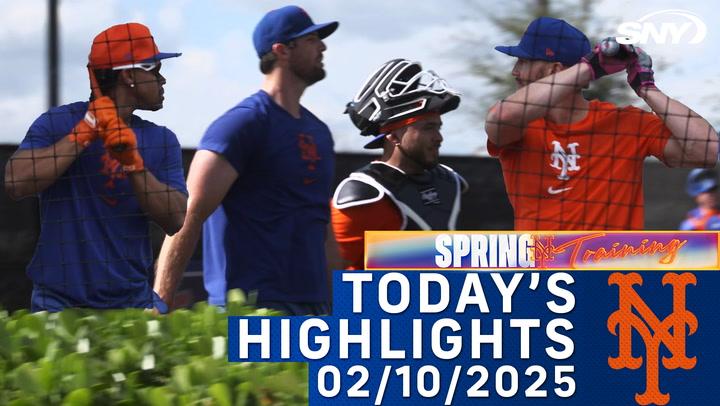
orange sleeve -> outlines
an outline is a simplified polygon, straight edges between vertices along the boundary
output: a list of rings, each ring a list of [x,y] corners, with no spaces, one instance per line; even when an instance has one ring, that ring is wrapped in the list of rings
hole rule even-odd
[[[640,130],[642,135],[647,141],[646,150],[648,155],[654,156],[663,161],[664,161],[664,150],[669,138],[672,134],[660,117],[653,113],[638,109],[640,112],[639,121],[640,119]]]
[[[494,143],[488,138],[486,145],[488,153],[492,157],[500,157],[504,158],[507,153],[514,151],[519,151],[521,146],[524,141],[523,139],[518,140],[514,142],[501,147],[498,146]]]
[[[402,223],[402,215],[395,205],[387,196],[375,203],[342,209],[338,209],[331,204],[331,217],[333,230],[342,257],[349,265],[348,270],[364,269],[364,232],[368,230],[400,230]]]
[[[501,148],[497,146],[488,138],[487,141],[487,150],[490,156],[494,157],[498,157],[501,151]]]

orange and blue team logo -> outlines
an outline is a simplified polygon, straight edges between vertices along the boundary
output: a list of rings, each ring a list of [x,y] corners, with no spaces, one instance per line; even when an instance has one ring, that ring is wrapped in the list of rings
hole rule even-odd
[[[321,160],[320,154],[318,153],[318,149],[313,136],[308,134],[301,133],[297,135],[298,145],[300,153],[300,157],[302,161],[306,162],[308,171],[310,172],[310,176],[303,177],[303,185],[309,185],[317,182],[317,178],[313,176],[317,167],[316,163]]]
[[[315,171],[316,167],[316,162],[322,159],[321,158],[318,152],[317,146],[312,135],[301,133],[297,135],[298,139],[298,145],[301,155],[301,160],[308,162],[307,168],[311,171]]]
[[[101,174],[107,177],[103,185],[108,193],[112,193],[116,188],[116,181],[127,179],[127,174],[122,169],[120,162],[110,156],[108,152],[105,152],[101,157],[102,167],[100,171]],[[104,202],[111,206],[117,205],[118,201],[116,198],[101,194],[100,196]]]
[[[686,308],[686,287],[697,283],[695,275],[688,273],[666,273],[662,279],[662,285],[671,285],[673,291],[672,304],[672,313],[661,320],[632,286],[644,284],[642,276],[637,273],[612,273],[607,284],[619,286],[619,308],[608,317],[607,326],[610,333],[618,337],[619,356],[607,358],[610,368],[617,370],[626,368],[634,370],[645,364],[646,381],[644,392],[635,394],[635,401],[641,405],[666,405],[670,400],[670,394],[661,392],[659,379],[661,344],[671,353],[670,357],[662,356],[662,367],[669,369],[693,369],[698,361],[696,356],[688,357],[686,353],[686,340],[688,335],[692,335],[698,330],[698,321],[695,315]],[[633,331],[639,334],[645,346],[645,356],[633,356],[632,341]]]

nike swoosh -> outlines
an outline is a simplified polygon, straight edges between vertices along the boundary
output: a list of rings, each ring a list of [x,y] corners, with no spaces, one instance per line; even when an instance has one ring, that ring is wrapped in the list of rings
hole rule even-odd
[[[553,195],[561,193],[567,191],[571,190],[574,187],[569,187],[558,189],[554,189],[551,185],[547,190],[549,194]]]

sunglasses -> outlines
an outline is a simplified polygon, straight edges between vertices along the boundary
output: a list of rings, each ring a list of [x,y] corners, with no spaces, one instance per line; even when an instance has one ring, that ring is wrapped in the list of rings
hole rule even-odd
[[[141,69],[147,72],[154,70],[158,65],[158,63],[150,62],[139,62],[141,63],[136,63],[118,66],[112,68],[112,70],[121,70],[132,69],[136,68]]]

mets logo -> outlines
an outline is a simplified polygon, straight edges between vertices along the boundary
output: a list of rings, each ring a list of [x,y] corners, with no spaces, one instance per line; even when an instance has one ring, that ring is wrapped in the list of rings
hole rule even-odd
[[[317,149],[317,146],[312,135],[300,133],[297,137],[298,137],[298,146],[300,150],[301,155],[301,159],[308,162],[308,170],[313,171],[315,170],[315,163],[321,159]]]
[[[608,285],[617,285],[619,289],[619,308],[610,315],[607,322],[607,329],[614,335],[618,337],[619,353],[617,357],[608,357],[608,364],[613,369],[639,369],[645,361],[646,379],[646,387],[644,393],[636,393],[635,400],[639,405],[666,405],[670,399],[670,394],[661,392],[659,387],[660,345],[664,345],[672,356],[662,356],[662,365],[667,369],[694,369],[698,357],[689,358],[686,354],[686,337],[696,332],[698,325],[697,317],[686,309],[686,285],[696,285],[696,277],[690,273],[666,273],[661,280],[663,285],[671,285],[673,290],[673,311],[661,321],[634,289],[632,285],[642,285],[643,280],[639,273],[612,273],[608,280]],[[633,330],[639,334],[645,345],[645,356],[634,357],[632,351],[632,340]]]
[[[107,177],[107,178],[103,185],[107,191],[113,191],[116,186],[115,182],[122,180],[127,178],[127,174],[122,171],[120,163],[110,156],[108,152],[105,152],[101,157],[102,167],[100,172]],[[103,195],[99,195],[108,205],[113,206],[117,205],[118,201],[117,199]]]
[[[566,146],[570,150],[569,154],[558,141],[552,140],[553,149],[550,165],[553,168],[560,170],[560,174],[557,175],[557,179],[565,181],[570,179],[568,172],[578,171],[582,168],[578,165],[578,161],[581,157],[577,152],[577,148],[580,144],[576,142],[570,143]]]

